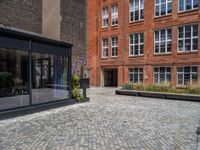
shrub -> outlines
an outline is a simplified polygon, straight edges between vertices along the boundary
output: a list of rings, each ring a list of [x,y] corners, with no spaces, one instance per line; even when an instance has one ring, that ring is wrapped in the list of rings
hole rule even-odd
[[[134,86],[133,85],[129,83],[126,83],[122,85],[122,89],[127,90],[134,90]]]
[[[170,92],[170,87],[165,85],[159,85],[153,84],[148,86],[144,89],[148,91],[162,92]]]
[[[192,88],[191,88],[187,90],[188,92],[188,94],[200,94],[200,87],[194,87]]]
[[[142,91],[146,89],[145,88],[142,84],[136,84],[138,85],[133,85],[134,90],[138,90]]]
[[[13,87],[15,83],[14,84],[14,79],[11,73],[7,72],[2,72],[4,73],[0,73],[0,89],[5,88],[9,89]]]
[[[76,100],[80,99],[81,95],[80,94],[80,84],[79,80],[80,82],[80,77],[77,75],[72,75],[72,98],[74,99],[78,99]]]

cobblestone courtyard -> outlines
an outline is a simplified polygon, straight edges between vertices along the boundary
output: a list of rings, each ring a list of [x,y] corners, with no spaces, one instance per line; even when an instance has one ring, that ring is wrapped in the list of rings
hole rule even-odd
[[[170,150],[196,150],[197,148],[196,136],[195,132],[197,128],[200,117],[200,103],[179,101],[155,99],[137,97],[119,96],[114,94],[114,89],[110,88],[92,88],[87,92],[91,99],[90,102],[63,107],[29,115],[11,119],[0,121],[0,150],[7,149],[22,149],[26,150],[31,149],[56,149],[60,150],[65,149],[94,149],[107,150],[116,149],[159,150],[163,149]]]

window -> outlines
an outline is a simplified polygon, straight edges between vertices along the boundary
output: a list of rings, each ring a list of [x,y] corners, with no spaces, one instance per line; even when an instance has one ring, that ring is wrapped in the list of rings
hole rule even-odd
[[[198,25],[188,25],[190,26],[185,26],[179,27],[179,31],[178,46],[178,50],[179,52],[192,51],[197,51],[198,49]]]
[[[190,67],[178,67],[177,70],[177,85],[182,85],[193,84],[197,82],[197,69],[198,71],[197,67],[192,67],[188,66]]]
[[[102,9],[102,27],[104,28],[108,27],[108,7],[106,7]]]
[[[154,53],[156,54],[165,53],[169,53],[171,52],[172,42],[172,36],[171,29],[161,29],[163,30],[158,30],[154,32]]]
[[[116,4],[117,5],[113,5],[112,8],[112,21],[111,22],[112,26],[118,25],[118,5]]]
[[[143,68],[129,68],[129,82],[138,83],[144,82],[143,81]]]
[[[155,67],[154,70],[154,83],[159,84],[164,84],[162,83],[166,84],[170,82],[171,80],[171,68],[169,67]]]
[[[172,0],[155,0],[155,16],[161,16],[165,15],[173,13],[172,12]]]
[[[197,8],[198,8],[199,2],[199,0],[179,0],[179,11],[183,11],[190,10]]]
[[[130,14],[129,18],[130,22],[136,21],[144,19],[144,0],[130,0]]]
[[[117,57],[118,55],[118,37],[113,37],[112,40],[112,57]]]
[[[129,40],[129,54],[130,56],[134,56],[143,55],[144,51],[144,37],[143,33],[138,33],[134,34],[131,34]]]
[[[104,39],[102,41],[102,58],[107,58],[108,56],[108,38]]]

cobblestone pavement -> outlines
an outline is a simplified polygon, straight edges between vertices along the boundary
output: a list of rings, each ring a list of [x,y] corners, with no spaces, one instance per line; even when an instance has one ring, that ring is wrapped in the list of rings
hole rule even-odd
[[[64,149],[68,150],[73,149],[91,149],[110,150],[114,149],[147,150],[196,150],[197,148],[196,136],[195,132],[197,128],[200,117],[200,103],[179,101],[145,98],[139,97],[119,96],[114,94],[114,89],[110,88],[93,88],[88,91],[88,94],[91,98],[90,102],[63,107],[20,117],[0,121],[0,150],[7,149],[21,149],[25,150],[34,149],[48,149],[46,150],[55,149],[61,150]]]

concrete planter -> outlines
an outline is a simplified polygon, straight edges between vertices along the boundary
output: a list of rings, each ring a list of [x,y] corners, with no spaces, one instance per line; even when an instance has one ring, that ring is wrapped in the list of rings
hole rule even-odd
[[[120,89],[122,90],[117,90],[114,92],[118,95],[123,95],[134,96],[138,96],[147,97],[154,98],[169,99],[176,100],[191,101],[200,102],[200,95],[196,95],[184,94],[171,93],[157,92],[142,91],[128,90],[124,90]]]

